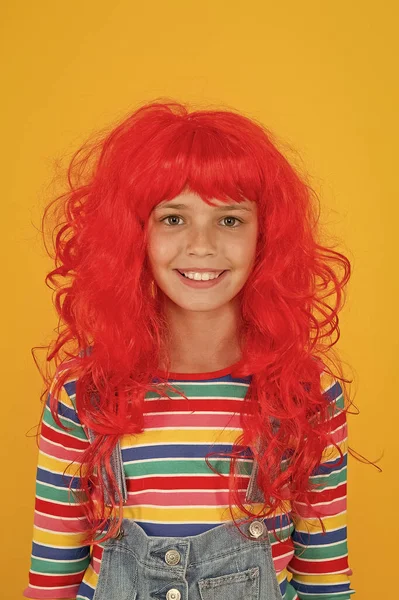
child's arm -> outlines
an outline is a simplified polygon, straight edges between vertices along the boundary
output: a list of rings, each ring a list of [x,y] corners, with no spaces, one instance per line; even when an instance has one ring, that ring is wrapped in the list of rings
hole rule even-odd
[[[306,505],[298,503],[294,506],[293,515],[295,530],[292,536],[295,553],[287,568],[293,575],[291,582],[301,600],[310,600],[316,598],[320,600],[348,600],[353,593],[348,576],[352,573],[348,564],[346,513],[347,453],[347,428],[346,415],[343,411],[344,401],[340,383],[324,372],[321,376],[322,388],[331,401],[336,401],[336,411],[331,420],[334,441],[338,444],[343,454],[343,461],[340,463],[340,454],[334,446],[327,447],[323,454],[322,462],[316,473],[311,477],[312,483],[323,484],[312,495],[312,503],[320,512],[326,531],[324,536],[319,520],[307,517]]]
[[[35,506],[31,566],[29,574],[29,585],[24,591],[24,595],[29,598],[74,599],[90,560],[90,546],[84,544],[84,534],[86,527],[86,522],[82,508],[69,489],[70,481],[72,490],[79,489],[79,478],[75,476],[78,471],[79,463],[82,453],[89,443],[78,418],[72,401],[64,386],[59,397],[59,412],[62,423],[72,430],[66,431],[56,424],[50,412],[49,400],[59,369],[50,390],[42,422],[37,471]]]

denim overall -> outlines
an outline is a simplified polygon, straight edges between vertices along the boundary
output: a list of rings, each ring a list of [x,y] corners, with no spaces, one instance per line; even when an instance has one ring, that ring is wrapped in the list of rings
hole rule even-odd
[[[131,520],[123,519],[118,535],[104,543],[104,547],[99,577],[93,600],[282,600],[273,561],[267,528],[263,519],[237,523],[247,538],[243,536],[233,522],[224,523],[198,535],[181,537],[148,536],[138,524]],[[127,497],[120,444],[115,449],[110,461],[125,501]],[[245,502],[263,502],[263,495],[256,483],[257,465],[254,461]]]

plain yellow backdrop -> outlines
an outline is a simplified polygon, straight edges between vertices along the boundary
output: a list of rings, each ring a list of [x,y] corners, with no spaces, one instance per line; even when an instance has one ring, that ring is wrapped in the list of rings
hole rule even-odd
[[[28,580],[37,447],[27,433],[39,420],[42,382],[31,357],[31,347],[50,342],[57,321],[49,290],[43,280],[51,265],[42,247],[39,228],[42,204],[49,199],[55,162],[70,154],[89,134],[118,120],[141,103],[161,96],[199,104],[233,107],[259,120],[299,152],[321,199],[323,220],[352,262],[353,272],[346,304],[340,319],[341,339],[336,347],[356,378],[351,389],[361,415],[349,418],[350,445],[380,465],[384,472],[351,459],[349,465],[349,552],[358,600],[375,600],[397,597],[394,565],[397,543],[397,392],[398,388],[396,311],[398,294],[397,94],[397,27],[396,2],[292,1],[284,2],[219,0],[151,2],[90,0],[61,2],[9,0],[2,10],[2,92],[1,96],[2,204],[2,365],[1,594],[7,600],[20,599]]]

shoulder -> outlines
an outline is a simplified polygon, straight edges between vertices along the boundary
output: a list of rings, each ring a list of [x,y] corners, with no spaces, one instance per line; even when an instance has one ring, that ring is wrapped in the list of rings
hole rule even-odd
[[[54,395],[56,394],[58,402],[58,409],[57,411],[60,416],[69,416],[75,421],[78,416],[74,417],[72,413],[76,413],[76,385],[77,381],[76,368],[78,364],[78,359],[68,359],[61,362],[57,367],[51,382],[47,400],[48,407],[52,398],[54,402]],[[63,382],[60,388],[61,380]]]

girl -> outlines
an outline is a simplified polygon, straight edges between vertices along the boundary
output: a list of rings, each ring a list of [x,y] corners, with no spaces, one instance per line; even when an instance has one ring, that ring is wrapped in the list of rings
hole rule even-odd
[[[261,124],[231,110],[191,110],[176,102],[155,102],[142,106],[111,131],[75,154],[68,170],[69,190],[49,205],[62,210],[55,241],[56,268],[45,277],[56,287],[56,307],[65,325],[49,355],[57,364],[42,417],[30,583],[24,594],[29,598],[77,598],[81,600],[274,600],[351,598],[346,531],[346,411],[342,386],[323,360],[339,338],[338,315],[351,269],[347,257],[319,244],[314,192],[272,142],[272,135]]]

